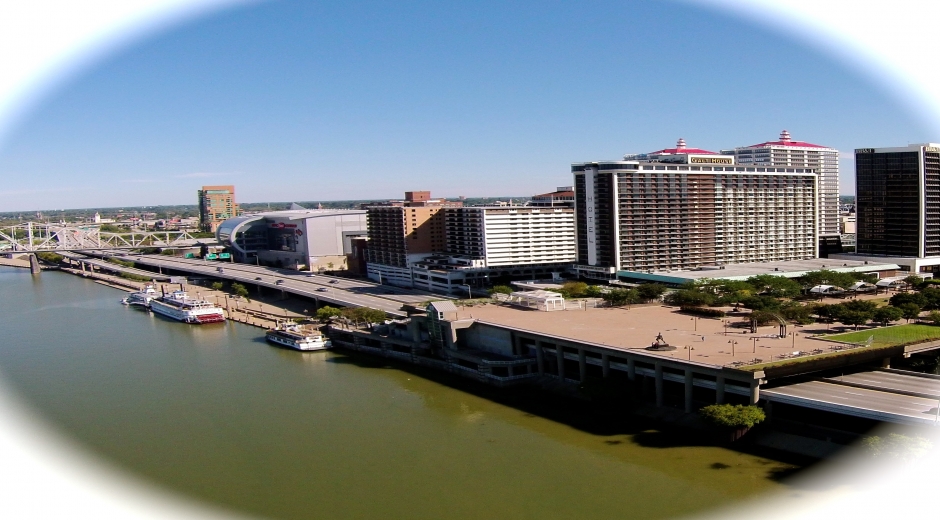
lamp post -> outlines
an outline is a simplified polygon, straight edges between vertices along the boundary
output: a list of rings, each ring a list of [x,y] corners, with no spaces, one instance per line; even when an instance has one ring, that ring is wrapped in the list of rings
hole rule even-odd
[[[796,333],[795,332],[791,332],[790,334],[791,338],[791,349],[795,349],[795,337]]]
[[[699,318],[695,317],[692,317],[691,319],[694,323],[694,331],[697,331],[697,322]]]
[[[732,355],[734,358],[735,354],[735,346],[737,343],[737,341],[735,340],[729,340],[728,343],[731,344],[732,351]]]
[[[727,336],[727,334],[728,320],[722,320],[724,328],[724,335]]]
[[[472,293],[471,286],[468,284],[458,284],[462,287],[466,287],[468,290],[468,299],[472,299]]]
[[[694,351],[694,347],[686,345],[685,349],[688,350],[688,360],[691,361],[691,353],[693,349]]]

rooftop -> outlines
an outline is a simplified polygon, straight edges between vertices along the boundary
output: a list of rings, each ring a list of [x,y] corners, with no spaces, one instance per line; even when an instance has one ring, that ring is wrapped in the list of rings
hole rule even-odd
[[[793,141],[788,130],[783,130],[778,141],[770,141],[748,146],[742,148],[763,148],[773,146],[805,147],[812,148],[828,148],[828,147],[811,143],[799,141]]]
[[[651,152],[647,155],[683,154],[709,154],[713,155],[717,154],[714,152],[697,148],[688,148],[684,139],[680,138],[677,142],[676,148],[659,150],[657,151]]]
[[[753,276],[764,274],[769,274],[793,278],[802,276],[808,272],[826,269],[838,272],[873,272],[901,269],[897,264],[889,263],[878,263],[855,260],[817,258],[813,259],[770,262],[745,263],[721,266],[713,266],[697,270],[681,271],[658,271],[650,273],[645,272],[619,271],[618,275],[626,277],[671,284],[680,284],[690,281],[707,278],[716,278],[734,280],[744,280]]]

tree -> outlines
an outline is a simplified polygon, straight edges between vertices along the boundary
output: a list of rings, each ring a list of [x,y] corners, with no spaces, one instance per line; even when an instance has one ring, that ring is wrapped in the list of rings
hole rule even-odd
[[[911,274],[906,277],[902,280],[910,287],[916,289],[920,289],[924,284],[924,278],[921,277],[915,274]]]
[[[659,298],[666,290],[666,287],[657,283],[641,284],[636,288],[636,292],[641,301],[649,302]]]
[[[751,297],[742,298],[740,304],[746,308],[753,310],[776,310],[780,308],[781,303],[778,299],[771,296],[749,296]]]
[[[325,321],[342,315],[342,309],[335,307],[327,306],[323,306],[316,311],[316,317],[318,320]]]
[[[850,287],[858,278],[855,273],[847,273],[837,272],[830,270],[825,269],[817,271],[812,271],[805,274],[801,279],[805,286],[810,287],[827,284],[842,288]]]
[[[898,293],[890,297],[889,301],[890,305],[901,308],[903,304],[912,303],[920,308],[924,308],[929,303],[924,295],[920,293]]]
[[[715,296],[697,289],[680,289],[669,294],[664,299],[667,304],[683,307],[698,307],[710,305],[714,302]]]
[[[786,319],[802,324],[810,324],[815,321],[812,317],[816,307],[814,304],[804,305],[797,302],[787,302],[781,305],[780,314]]]
[[[921,307],[914,303],[905,303],[897,307],[902,311],[902,317],[907,320],[908,324],[912,319],[917,319],[922,311]]]
[[[603,296],[603,291],[599,286],[595,285],[589,285],[584,292],[585,297],[597,298]]]
[[[563,284],[561,289],[558,292],[562,294],[566,298],[576,298],[584,296],[587,290],[588,286],[585,282],[573,281],[568,281]]]
[[[931,285],[926,285],[920,290],[919,294],[924,297],[926,303],[922,308],[929,310],[936,309],[940,309],[940,288],[929,286]]]
[[[750,321],[756,326],[762,326],[777,321],[776,313],[770,311],[762,310],[757,310],[751,312],[748,316],[749,321]]]
[[[510,286],[504,285],[494,285],[489,291],[489,295],[502,294],[510,294],[514,291]]]
[[[781,298],[791,298],[800,294],[801,287],[799,283],[791,279],[781,276],[765,274],[754,276],[748,279],[747,283],[755,289],[758,294]]]
[[[927,317],[928,320],[935,325],[940,325],[940,311],[934,310],[929,313]]]
[[[248,289],[243,285],[239,283],[233,283],[231,286],[232,291],[236,296],[244,298],[249,301],[250,301]]]
[[[638,303],[640,299],[635,289],[613,289],[605,294],[601,297],[611,306],[616,307]]]
[[[383,322],[386,318],[386,313],[383,311],[366,307],[358,307],[354,308],[342,308],[341,315],[357,324],[361,323],[366,325]]]
[[[909,461],[919,459],[932,448],[932,443],[927,439],[919,437],[912,437],[895,433],[890,433],[884,438],[877,436],[867,437],[863,439],[863,443],[871,456],[877,458],[881,457],[897,459],[904,461]]]
[[[699,412],[703,418],[713,425],[724,428],[750,428],[765,420],[766,417],[764,411],[759,407],[751,405],[747,406],[742,405],[718,404],[703,407]]]
[[[872,315],[863,311],[852,310],[844,308],[839,312],[838,321],[846,325],[853,326],[858,330],[858,326],[867,323],[872,317]]]
[[[873,320],[880,323],[884,326],[887,326],[889,322],[896,321],[903,317],[903,313],[901,309],[891,306],[884,306],[876,309],[873,314]]]
[[[851,300],[839,304],[846,309],[856,311],[872,314],[877,307],[877,303],[867,300]]]

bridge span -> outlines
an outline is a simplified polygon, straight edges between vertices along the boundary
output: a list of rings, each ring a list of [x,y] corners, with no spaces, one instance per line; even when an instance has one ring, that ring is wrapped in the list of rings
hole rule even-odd
[[[23,253],[52,252],[112,249],[137,249],[153,247],[167,248],[190,247],[203,243],[216,244],[215,239],[199,239],[184,231],[131,231],[124,233],[103,232],[96,226],[82,226],[66,224],[56,224],[27,222],[22,224],[0,227],[0,254],[9,253]]]

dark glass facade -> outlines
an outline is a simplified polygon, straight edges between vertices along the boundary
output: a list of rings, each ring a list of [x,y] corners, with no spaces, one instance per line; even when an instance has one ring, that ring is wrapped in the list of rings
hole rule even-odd
[[[921,215],[920,211],[921,197],[921,173],[919,152],[913,151],[877,153],[873,151],[856,152],[857,208],[857,253],[863,255],[873,255],[907,257],[917,257],[922,255],[922,245],[920,239]],[[938,179],[934,179],[934,185],[929,198],[936,200]],[[936,215],[934,228],[940,227],[940,215]],[[935,239],[939,229],[934,229]]]

